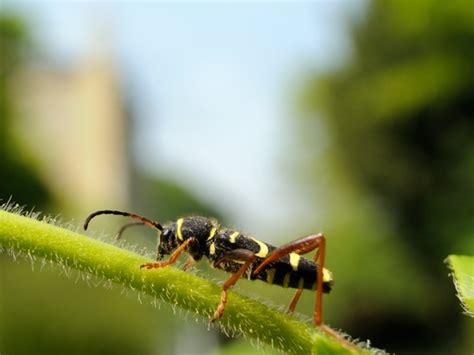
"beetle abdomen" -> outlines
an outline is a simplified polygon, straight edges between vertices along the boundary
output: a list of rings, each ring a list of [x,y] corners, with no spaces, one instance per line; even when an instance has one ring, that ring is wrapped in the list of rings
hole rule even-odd
[[[317,283],[317,268],[316,264],[309,260],[301,257],[297,270],[293,269],[291,264],[284,262],[284,260],[271,264],[257,275],[256,279],[261,280],[270,284],[277,285],[288,288],[315,290]],[[332,278],[328,270],[324,270],[323,275],[323,292],[328,293],[330,292],[333,282]]]

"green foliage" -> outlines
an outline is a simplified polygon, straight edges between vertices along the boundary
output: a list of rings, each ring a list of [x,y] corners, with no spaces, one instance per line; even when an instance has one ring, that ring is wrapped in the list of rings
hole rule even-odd
[[[0,78],[4,78],[13,72],[21,60],[23,52],[27,39],[27,31],[23,22],[18,17],[10,15],[2,15],[0,18],[0,51],[2,55],[0,58]]]
[[[474,209],[474,138],[473,111],[474,73],[471,60],[474,56],[474,15],[471,2],[463,0],[451,1],[448,7],[438,6],[432,1],[392,1],[372,2],[365,20],[354,28],[354,58],[346,67],[323,78],[319,77],[306,87],[305,101],[307,110],[322,112],[336,139],[338,152],[360,184],[376,195],[378,199],[393,215],[401,236],[420,252],[420,256],[435,265],[448,249],[473,247],[469,241],[474,224],[468,213]],[[453,232],[458,238],[452,238]]]
[[[139,265],[150,260],[137,254],[53,225],[5,211],[0,211],[0,247],[14,256],[21,254],[29,257],[33,261],[40,258],[57,263],[67,268],[76,269],[104,280],[108,283],[117,283],[133,290],[202,316],[205,321],[209,319],[213,313],[221,291],[217,285],[189,273],[183,272],[172,267],[154,270],[140,270]],[[249,298],[230,292],[225,315],[218,323],[218,327],[229,334],[237,333],[285,352],[306,354],[319,352],[336,354],[357,353],[355,349],[349,350],[324,333],[317,330],[312,326],[298,321],[296,319]]]
[[[457,295],[467,315],[474,317],[474,256],[450,255],[446,260],[452,272],[455,286],[457,291]]]
[[[180,185],[162,178],[148,176],[142,173],[138,178],[136,185],[137,195],[136,200],[137,210],[144,210],[148,214],[152,216],[157,216],[163,222],[171,220],[176,220],[178,216],[197,214],[216,218],[221,220],[220,214],[214,209],[205,204]]]

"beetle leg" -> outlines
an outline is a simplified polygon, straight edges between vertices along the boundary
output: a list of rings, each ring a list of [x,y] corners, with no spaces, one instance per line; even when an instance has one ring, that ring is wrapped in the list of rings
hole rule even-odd
[[[297,289],[292,299],[288,308],[288,313],[291,314],[293,313],[300,298],[303,291],[302,287],[301,289]]]
[[[197,238],[192,237],[185,240],[173,253],[167,261],[162,262],[158,262],[146,263],[141,265],[140,268],[150,269],[166,267],[172,264],[176,261],[178,257],[185,249],[189,244],[193,242],[197,242]]]
[[[251,264],[255,261],[256,257],[254,253],[246,249],[237,249],[232,251],[225,253],[223,257],[216,261],[215,265],[218,265],[225,260],[234,260],[244,261],[244,264],[233,274],[227,279],[223,285],[222,289],[219,303],[215,312],[211,320],[211,323],[221,318],[224,312],[225,306],[227,302],[227,290],[233,286],[242,276],[247,270]]]
[[[186,271],[195,265],[196,261],[190,256],[189,255],[188,259],[183,265],[181,269],[184,271]]]
[[[322,323],[322,306],[323,284],[323,276],[325,253],[325,238],[322,233],[301,238],[286,244],[272,251],[262,262],[253,273],[253,277],[260,273],[263,269],[271,263],[291,253],[305,254],[315,249],[318,249],[313,259],[317,265],[316,285],[316,299],[314,313],[314,324],[319,327]],[[296,306],[302,291],[298,290],[290,304],[289,310],[292,312]]]

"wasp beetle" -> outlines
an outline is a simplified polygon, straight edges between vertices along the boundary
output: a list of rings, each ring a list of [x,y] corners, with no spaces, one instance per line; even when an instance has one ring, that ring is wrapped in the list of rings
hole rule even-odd
[[[295,240],[279,247],[275,247],[267,243],[260,241],[233,229],[223,228],[215,220],[198,216],[185,217],[165,225],[133,213],[111,210],[101,210],[93,213],[87,217],[83,226],[86,230],[90,221],[98,215],[109,214],[131,217],[135,222],[124,225],[120,230],[117,237],[121,236],[122,232],[131,225],[145,225],[158,231],[159,235],[157,250],[157,262],[143,264],[140,268],[151,269],[166,267],[174,263],[183,251],[189,254],[193,261],[198,261],[204,256],[208,259],[212,267],[220,269],[233,274],[223,283],[220,300],[211,321],[216,321],[223,316],[227,298],[227,291],[241,278],[247,278],[251,280],[261,280],[270,284],[297,289],[289,305],[289,313],[293,312],[304,289],[316,291],[316,296],[314,314],[314,324],[319,327],[322,323],[322,295],[329,292],[333,284],[332,272],[324,268],[325,250],[325,238],[322,234],[312,235]],[[300,255],[316,250],[313,260],[306,259]],[[170,255],[167,261],[161,261],[165,255]],[[190,266],[189,261],[184,268]]]

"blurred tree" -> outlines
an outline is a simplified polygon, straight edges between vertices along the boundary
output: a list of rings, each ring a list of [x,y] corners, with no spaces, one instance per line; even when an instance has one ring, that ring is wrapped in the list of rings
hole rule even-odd
[[[26,27],[21,20],[14,16],[2,15],[0,19],[0,133],[0,201],[7,201],[11,196],[14,201],[22,204],[44,208],[49,200],[49,195],[45,187],[40,181],[30,163],[20,152],[18,144],[11,132],[11,124],[15,117],[15,110],[10,90],[10,85],[17,70],[21,66],[25,53],[28,49],[28,39]]]
[[[182,215],[199,214],[206,216],[221,219],[221,215],[216,209],[205,203],[196,197],[189,191],[182,186],[178,184],[163,178],[149,176],[144,173],[140,173],[137,177],[134,189],[136,198],[135,204],[137,209],[145,211],[153,218],[155,218],[162,222],[173,221]]]
[[[322,112],[335,136],[338,148],[354,176],[393,213],[402,237],[419,252],[420,257],[437,264],[450,252],[466,252],[469,245],[473,253],[474,216],[474,70],[472,64],[474,56],[474,11],[471,1],[457,0],[442,7],[429,1],[395,1],[373,2],[364,21],[354,29],[354,58],[346,67],[328,77],[315,80],[307,92],[306,99],[309,106]]]
[[[6,254],[0,254],[0,352],[23,354],[102,354],[106,353],[121,354],[171,354],[175,352],[176,342],[184,327],[183,320],[174,316],[174,312],[167,306],[158,311],[145,298],[145,305],[136,301],[135,296],[125,298],[121,289],[90,288],[86,283],[77,283],[79,275],[53,267],[38,271],[40,262],[35,263],[33,274],[30,262],[16,262]],[[16,75],[25,63],[33,44],[29,40],[27,27],[21,19],[12,15],[0,15],[0,204],[10,198],[21,205],[34,206],[43,211],[55,202],[35,172],[35,152],[29,154],[11,132],[16,115],[16,110],[11,89],[16,79]],[[217,214],[179,186],[136,173],[136,182],[139,198],[137,204],[140,210],[163,221],[191,212]],[[147,236],[152,251],[155,247],[156,239]],[[58,276],[61,272],[73,276],[69,279]],[[209,341],[200,345],[212,347],[212,336]],[[194,325],[198,330],[203,326]],[[114,222],[106,220],[107,225]],[[53,212],[58,212],[57,205]]]
[[[381,267],[386,261],[368,254],[384,253],[383,249],[365,252],[358,247],[358,259],[371,258],[374,272],[363,280],[377,279],[384,285],[391,283],[394,276],[401,278],[399,294],[405,293],[406,301],[422,309],[433,296],[452,295],[442,260],[450,253],[474,253],[474,93],[474,70],[472,64],[474,56],[474,8],[470,1],[455,0],[441,6],[432,0],[412,1],[389,0],[381,2],[370,2],[366,16],[353,29],[353,56],[343,67],[328,75],[314,77],[306,83],[301,99],[306,113],[303,125],[308,144],[314,144],[320,116],[333,142],[330,149],[337,162],[334,169],[347,174],[350,181],[380,209],[367,218],[372,221],[367,228],[367,234],[385,234],[387,226],[401,243],[400,246],[422,272],[432,276],[430,289],[401,258],[397,268],[388,273]],[[409,317],[386,312],[377,322],[372,314],[369,322],[383,324],[379,329],[382,346],[391,346],[389,338],[405,330],[421,339],[436,339],[438,333],[429,326],[442,319],[451,321],[459,326],[460,322],[453,297],[441,296],[443,306],[432,307],[424,321],[410,322]],[[347,206],[333,207],[332,212],[339,212],[334,220],[336,224],[347,218],[341,210],[357,215],[367,212],[365,200],[360,200],[356,210],[348,211]],[[411,287],[422,284],[425,302],[408,297]],[[313,173],[320,174],[321,156],[310,156],[305,164],[313,167]],[[380,285],[372,291],[392,298],[394,292]],[[404,340],[398,338],[398,351],[410,349]],[[385,259],[393,258],[396,254],[384,254]],[[360,244],[371,243],[362,238]],[[366,299],[377,297],[370,293]],[[420,317],[412,312],[412,319]],[[343,196],[338,202],[347,202]],[[385,223],[384,230],[377,228]]]

